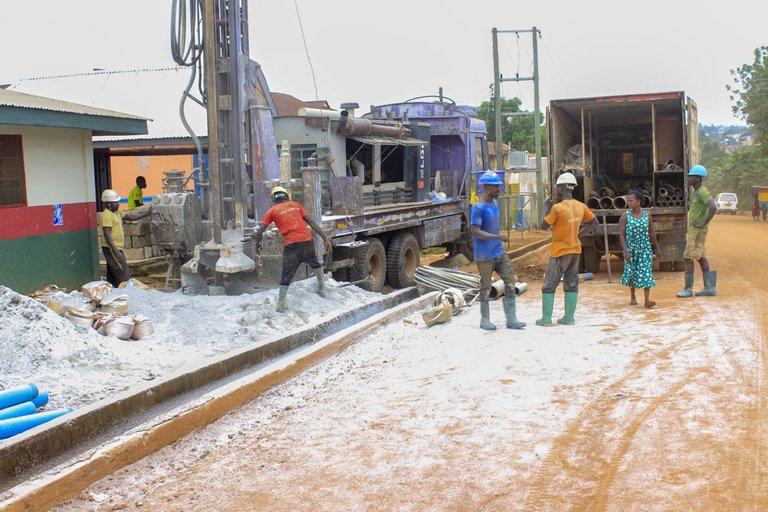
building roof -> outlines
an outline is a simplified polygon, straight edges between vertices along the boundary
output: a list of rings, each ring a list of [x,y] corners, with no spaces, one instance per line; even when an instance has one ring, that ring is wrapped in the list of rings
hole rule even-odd
[[[142,117],[110,110],[92,107],[81,104],[58,100],[42,96],[38,96],[0,88],[0,124],[55,127],[64,128],[77,128],[91,130],[94,135],[124,135],[143,134],[147,133],[147,119]]]
[[[155,69],[97,72],[40,79],[22,80],[9,86],[10,90],[47,96],[53,96],[109,109],[136,112],[150,119],[146,130],[142,134],[99,137],[94,140],[94,147],[105,148],[123,148],[118,151],[127,152],[141,150],[159,154],[164,146],[192,145],[190,136],[179,116],[180,100],[189,80],[190,70],[185,68]],[[288,94],[272,92],[272,97],[279,116],[297,116],[301,107],[330,108],[325,100],[304,102]],[[188,124],[205,146],[207,133],[207,110],[190,100],[185,102],[184,113]],[[191,93],[199,98],[199,92],[194,88]]]
[[[304,108],[310,108],[329,109],[331,108],[326,100],[308,101],[303,101],[291,95],[277,92],[271,92],[279,117],[298,116],[299,109]]]

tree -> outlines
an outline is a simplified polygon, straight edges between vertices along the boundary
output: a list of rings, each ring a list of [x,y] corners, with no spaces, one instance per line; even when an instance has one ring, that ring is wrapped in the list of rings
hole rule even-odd
[[[502,143],[510,144],[511,150],[535,152],[534,117],[532,111],[529,116],[502,116],[502,130],[503,138]],[[495,114],[493,101],[484,101],[478,108],[478,117],[486,123],[489,140],[496,142],[495,125]],[[501,97],[501,109],[503,113],[514,112],[520,112],[521,100],[517,98],[507,98]],[[543,121],[543,115],[541,115],[542,124],[540,125],[542,146],[542,156],[546,156],[546,131]]]
[[[732,108],[734,114],[754,127],[757,142],[761,143],[764,152],[768,152],[768,46],[762,46],[754,50],[754,62],[740,67],[735,70],[731,70],[735,85],[726,87],[731,93],[730,99],[735,103]]]

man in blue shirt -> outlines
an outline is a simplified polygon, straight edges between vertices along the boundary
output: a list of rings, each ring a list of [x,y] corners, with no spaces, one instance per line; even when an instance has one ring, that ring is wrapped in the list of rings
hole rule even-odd
[[[516,277],[510,260],[503,246],[503,242],[508,240],[506,236],[500,234],[500,217],[499,210],[496,200],[500,193],[501,179],[494,171],[486,171],[481,177],[479,181],[484,190],[484,196],[473,205],[470,210],[470,233],[473,237],[474,255],[480,275],[480,287],[478,299],[481,307],[481,328],[487,330],[495,330],[496,326],[490,322],[489,296],[493,271],[497,272],[505,284],[505,297],[503,301],[507,327],[513,329],[521,329],[527,325],[516,318],[515,287]]]

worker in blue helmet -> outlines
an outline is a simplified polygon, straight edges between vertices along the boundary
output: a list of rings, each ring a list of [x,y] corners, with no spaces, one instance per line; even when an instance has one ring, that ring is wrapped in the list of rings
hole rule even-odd
[[[499,195],[502,181],[494,171],[487,171],[481,175],[479,182],[485,194],[470,208],[470,233],[473,238],[474,256],[480,276],[479,300],[481,311],[481,328],[487,330],[495,330],[496,326],[490,320],[490,311],[489,298],[493,271],[498,273],[505,285],[505,292],[503,303],[507,329],[522,329],[527,325],[516,318],[515,283],[517,279],[510,260],[503,245],[509,239],[500,233],[500,213],[496,199]]]
[[[697,164],[690,168],[688,175],[688,185],[694,189],[691,199],[688,215],[688,227],[686,237],[686,248],[683,256],[685,263],[684,289],[677,293],[677,297],[685,298],[693,296],[716,296],[716,272],[710,270],[709,263],[706,257],[705,245],[708,226],[717,211],[716,203],[707,188],[703,186],[703,178],[707,176],[707,171],[705,167]],[[703,275],[704,287],[700,292],[693,293],[694,273],[695,268],[694,261],[698,261]]]

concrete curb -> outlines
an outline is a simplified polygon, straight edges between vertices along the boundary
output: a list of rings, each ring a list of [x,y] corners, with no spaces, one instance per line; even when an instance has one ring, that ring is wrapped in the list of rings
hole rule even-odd
[[[161,414],[174,406],[170,401],[191,400],[203,393],[212,385],[220,386],[241,376],[245,372],[253,372],[256,365],[264,364],[276,357],[339,332],[344,328],[418,297],[418,291],[413,287],[383,296],[380,300],[334,316],[310,328],[297,329],[224,354],[205,362],[203,366],[188,366],[157,380],[136,386],[110,398],[104,399],[0,443],[0,493],[49,468],[112,439],[144,422],[152,413]]]
[[[206,393],[193,401],[182,405],[166,414],[139,426],[106,444],[14,488],[0,496],[0,509],[7,512],[17,512],[33,510],[47,510],[60,504],[81,492],[93,483],[138,460],[217,420],[235,408],[240,407],[274,386],[298,374],[332,355],[340,352],[385,325],[432,304],[437,294],[433,292],[382,312],[306,347],[300,348],[292,354],[257,371]]]

